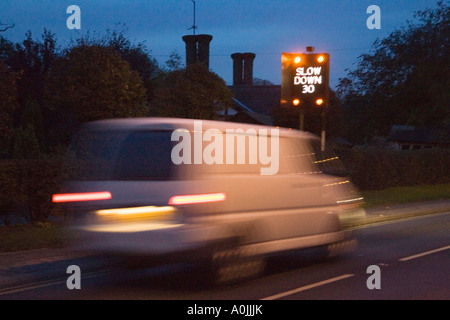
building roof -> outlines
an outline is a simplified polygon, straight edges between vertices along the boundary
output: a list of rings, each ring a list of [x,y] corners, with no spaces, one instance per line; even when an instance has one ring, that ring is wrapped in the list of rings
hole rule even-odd
[[[239,121],[243,121],[254,123],[271,126],[273,123],[272,118],[268,115],[258,113],[254,111],[235,98],[233,99],[234,103],[234,107],[238,114],[234,115],[232,119],[230,120]],[[245,115],[244,120],[241,114],[240,116],[239,113]],[[245,117],[249,119],[246,121],[245,118]]]
[[[450,127],[444,128],[420,128],[409,126],[393,126],[387,140],[392,142],[407,143],[429,144],[450,145]]]
[[[271,117],[274,109],[278,107],[280,102],[281,92],[281,85],[235,85],[229,87],[234,94],[235,98],[241,103],[251,109],[253,112]]]

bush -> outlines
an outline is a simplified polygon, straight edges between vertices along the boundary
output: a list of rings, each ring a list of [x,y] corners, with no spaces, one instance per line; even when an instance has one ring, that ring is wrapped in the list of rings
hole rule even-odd
[[[8,224],[9,218],[15,216],[23,215],[33,222],[45,220],[47,219],[52,209],[52,195],[57,189],[63,177],[64,168],[62,159],[56,158],[50,158],[46,159],[29,159],[25,160],[21,159],[0,161],[0,214],[6,216],[6,224]]]
[[[350,176],[355,184],[362,190],[374,190],[383,189],[391,187],[421,185],[443,184],[450,182],[450,149],[431,149],[404,151],[390,150],[374,148],[368,148],[366,149],[337,149],[336,151],[345,166],[350,172]]]

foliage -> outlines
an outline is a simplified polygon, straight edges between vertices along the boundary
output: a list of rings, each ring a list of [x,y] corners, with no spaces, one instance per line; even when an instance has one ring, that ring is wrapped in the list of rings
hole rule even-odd
[[[84,46],[98,46],[112,49],[120,55],[122,59],[128,62],[132,70],[137,71],[142,79],[145,87],[148,100],[149,102],[154,96],[153,92],[154,88],[154,79],[158,77],[162,71],[159,67],[157,61],[151,57],[150,52],[147,48],[144,42],[132,43],[127,36],[127,29],[126,25],[122,25],[120,30],[117,24],[114,30],[108,29],[105,36],[97,37],[91,37],[88,32],[85,36],[76,39],[74,42],[67,50],[68,52],[72,48]]]
[[[47,83],[49,72],[52,67],[54,62],[60,55],[60,51],[55,36],[47,30],[44,30],[40,41],[33,40],[31,32],[27,32],[25,40],[21,43],[14,44],[0,36],[0,56],[11,72],[17,76],[15,81],[11,80],[12,86],[7,86],[10,95],[15,95],[17,103],[13,113],[10,114],[13,120],[13,125],[16,136],[19,140],[25,131],[29,131],[28,126],[23,124],[24,118],[32,118],[33,128],[34,134],[38,140],[41,151],[46,151],[46,136],[48,128],[52,128],[53,120],[50,116],[50,111],[44,101],[44,95]],[[11,149],[7,157],[12,156]],[[31,132],[25,135],[30,136]]]
[[[16,131],[14,138],[12,157],[14,159],[35,159],[40,156],[41,152],[39,145],[39,141],[35,133],[35,127],[31,124],[27,124],[27,125],[19,127]]]
[[[83,122],[106,118],[141,116],[146,115],[145,102],[145,90],[141,80],[137,73],[132,71],[128,63],[122,59],[112,49],[96,46],[82,46],[71,49],[64,57],[59,60],[52,71],[48,90],[53,94],[54,107],[64,107],[74,112],[77,120]]]
[[[12,126],[11,130],[3,130],[11,137],[3,139],[0,148],[0,157],[6,157],[11,156],[12,144],[12,136],[15,131],[28,131],[22,123],[22,119],[29,108],[30,101],[38,105],[43,119],[43,133],[34,122],[36,138],[38,138],[41,151],[49,152],[61,145],[66,145],[70,135],[80,121],[80,117],[70,110],[65,110],[61,106],[67,106],[66,97],[56,95],[70,91],[63,88],[65,83],[56,83],[65,79],[74,68],[70,70],[62,69],[64,65],[63,61],[75,55],[71,51],[80,51],[80,48],[101,47],[115,53],[119,56],[100,65],[111,71],[112,63],[116,63],[112,72],[117,75],[113,78],[117,81],[124,80],[125,82],[121,88],[127,88],[128,99],[119,96],[125,92],[116,90],[116,95],[105,95],[111,100],[117,98],[114,105],[109,105],[112,109],[118,104],[124,105],[132,101],[139,105],[144,97],[147,104],[153,99],[153,93],[154,79],[159,76],[161,72],[155,59],[151,57],[144,43],[133,44],[127,37],[126,30],[108,30],[105,36],[98,38],[93,38],[88,35],[76,39],[66,48],[62,50],[58,45],[54,34],[45,29],[40,40],[34,40],[30,31],[26,33],[25,40],[19,43],[13,43],[0,36],[0,58],[4,63],[7,69],[0,67],[3,76],[8,71],[8,77],[2,76],[3,81],[12,83],[12,86],[3,86],[0,79],[0,90],[8,90],[8,102],[11,96],[17,97],[13,110],[5,115],[3,105],[0,110],[1,114],[6,116],[1,118],[0,123],[1,127]],[[81,72],[78,76],[79,83],[85,82],[91,86],[95,80],[101,81],[101,76],[93,79],[89,73],[85,74],[87,81],[82,80]],[[103,87],[103,82],[97,82],[97,86]],[[134,71],[128,77],[128,69]],[[69,67],[72,62],[68,61],[65,66]],[[105,82],[106,86],[111,86],[111,82]],[[141,115],[146,115],[146,112],[137,112]],[[109,90],[105,88],[101,93],[105,93]],[[90,60],[99,58],[99,54]],[[124,61],[128,63],[128,67],[124,66]],[[116,76],[122,73],[123,78]],[[132,111],[129,116],[135,116]],[[129,105],[133,109],[133,102]],[[89,114],[86,119],[92,118]],[[80,72],[81,61],[78,68]],[[90,95],[84,97],[90,99]],[[142,111],[146,108],[141,106]]]
[[[1,253],[14,252],[37,249],[50,248],[62,248],[68,245],[69,241],[64,228],[60,223],[39,222],[38,223],[23,225],[25,224],[4,227],[0,227],[0,244],[1,242],[0,251]]]
[[[183,63],[180,55],[175,51],[173,51],[170,55],[168,60],[166,62],[166,67],[165,71],[168,72],[170,72],[182,69],[184,68],[184,64]]]
[[[0,160],[0,215],[27,216],[32,222],[45,220],[52,210],[51,196],[65,177],[73,173],[73,169],[63,164],[61,159],[55,156],[55,150],[64,151],[79,123],[106,118],[152,116],[173,116],[187,118],[213,119],[218,111],[232,104],[231,93],[222,79],[201,65],[193,65],[184,69],[179,56],[174,52],[167,64],[168,70],[161,70],[143,43],[133,44],[126,36],[125,31],[108,31],[107,35],[98,39],[87,37],[80,38],[62,51],[58,46],[54,35],[45,29],[41,40],[34,40],[31,32],[27,32],[25,40],[20,43],[13,43],[0,36],[0,158],[9,160]]]
[[[350,173],[350,176],[355,184],[362,190],[378,190],[391,187],[450,183],[450,175],[448,169],[450,166],[450,150],[446,149],[431,149],[404,151],[380,149],[376,148],[359,148],[355,149],[336,149],[337,153],[345,166]]]
[[[26,131],[26,128],[31,127],[35,136],[37,141],[37,145],[40,151],[45,151],[45,147],[44,123],[44,119],[40,105],[35,101],[28,101],[25,106],[22,116],[21,123],[21,128],[24,128]]]
[[[20,108],[17,95],[17,82],[19,75],[8,68],[0,58],[0,96],[2,97],[0,100],[0,158],[4,158],[9,156],[11,151],[11,145],[14,132],[14,115],[16,110]]]
[[[52,209],[51,195],[56,192],[62,178],[62,159],[53,157],[53,158],[6,160],[0,161],[0,214],[12,216],[24,215],[33,222],[47,219]]]
[[[436,8],[417,12],[414,17],[419,21],[414,23],[409,21],[407,26],[392,32],[387,38],[375,41],[372,52],[361,56],[356,69],[349,72],[347,78],[341,79],[338,89],[338,94],[342,98],[345,109],[345,115],[348,120],[348,136],[357,142],[364,142],[374,135],[387,135],[392,125],[397,124],[431,127],[445,126],[450,124],[449,96],[450,82],[449,74],[450,60],[449,38],[450,34],[450,7],[442,1],[438,1]]]
[[[48,86],[48,102],[55,112],[56,119],[66,126],[70,126],[66,132],[66,138],[71,136],[79,123],[108,118],[146,116],[147,112],[146,100],[147,102],[146,91],[138,72],[132,70],[127,62],[122,59],[112,48],[94,46],[82,46],[73,48],[57,61],[51,71]],[[63,131],[64,128],[57,128]]]
[[[155,99],[151,102],[150,116],[156,116],[207,119],[215,119],[218,111],[222,110],[232,105],[232,95],[225,83],[219,76],[208,70],[203,64],[192,64],[183,69],[170,72],[161,79],[159,85],[155,91]]]
[[[55,36],[50,31],[44,30],[42,37],[42,42],[33,40],[32,34],[29,30],[26,34],[26,39],[21,43],[13,44],[5,39],[0,44],[0,53],[3,57],[5,62],[13,71],[22,74],[17,84],[19,101],[22,107],[25,106],[26,102],[32,100],[40,104],[43,100],[45,86],[48,73],[54,61],[59,55],[59,49],[56,44]],[[22,111],[21,109],[17,115],[17,119],[20,119]]]

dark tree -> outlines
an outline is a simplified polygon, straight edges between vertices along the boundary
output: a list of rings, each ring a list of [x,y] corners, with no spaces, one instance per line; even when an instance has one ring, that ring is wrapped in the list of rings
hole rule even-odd
[[[375,135],[387,135],[392,125],[397,124],[432,127],[446,126],[450,124],[449,94],[450,90],[449,74],[450,66],[450,48],[449,44],[450,30],[450,7],[442,1],[438,1],[436,7],[417,12],[414,16],[415,22],[408,21],[406,26],[393,32],[386,38],[375,41],[372,52],[361,56],[356,69],[349,72],[347,77],[341,80],[337,91],[343,102],[348,136],[358,142],[366,141]]]
[[[152,58],[150,52],[147,48],[144,42],[133,43],[127,35],[127,28],[125,24],[120,27],[118,24],[114,30],[109,29],[106,31],[106,35],[99,37],[91,37],[88,32],[84,37],[77,38],[68,50],[75,47],[86,46],[95,46],[111,48],[121,56],[121,58],[128,62],[132,70],[137,71],[142,79],[145,87],[148,100],[149,101],[154,97],[154,83],[156,78],[160,75],[162,71],[158,65],[156,59]]]
[[[19,78],[19,75],[8,68],[0,57],[0,135],[0,158],[6,158],[11,155],[12,147],[12,140],[14,133],[14,116],[19,107],[17,91],[17,82]]]
[[[232,94],[223,79],[216,74],[209,71],[203,64],[194,64],[188,66],[184,69],[173,71],[162,77],[158,86],[155,91],[155,98],[151,101],[150,116],[161,116],[187,118],[208,119],[217,119],[217,113],[232,105]]]
[[[117,52],[110,48],[106,47],[82,45],[71,49],[66,55],[58,60],[51,72],[48,85],[48,103],[54,111],[53,118],[55,122],[55,127],[53,133],[53,139],[64,138],[63,143],[67,143],[67,140],[80,123],[107,118],[130,117],[139,117],[147,115],[147,102],[146,91],[141,78],[137,72],[132,70],[127,61],[123,60]]]
[[[42,35],[42,42],[34,40],[30,31],[26,33],[26,39],[21,43],[17,43],[11,47],[7,42],[3,42],[1,51],[4,56],[5,63],[14,71],[20,73],[21,77],[18,83],[18,89],[19,101],[22,107],[15,120],[20,121],[21,113],[27,102],[31,100],[35,101],[40,104],[43,100],[46,81],[49,72],[54,61],[58,57],[59,53],[54,34],[45,29]]]

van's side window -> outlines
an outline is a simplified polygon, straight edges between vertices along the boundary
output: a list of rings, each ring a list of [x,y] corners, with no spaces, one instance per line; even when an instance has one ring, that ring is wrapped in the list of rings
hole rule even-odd
[[[116,164],[114,168],[113,175],[113,180],[169,180],[174,179],[174,166],[171,160],[171,153],[172,147],[171,136],[171,132],[165,131],[150,131],[146,132],[134,132],[129,134],[123,142],[117,156]]]
[[[89,130],[80,133],[75,139],[71,149],[72,149],[75,180],[168,180],[175,179],[175,175],[177,171],[171,160],[172,141],[171,140],[171,131],[138,131],[134,132],[122,131],[90,131]]]

